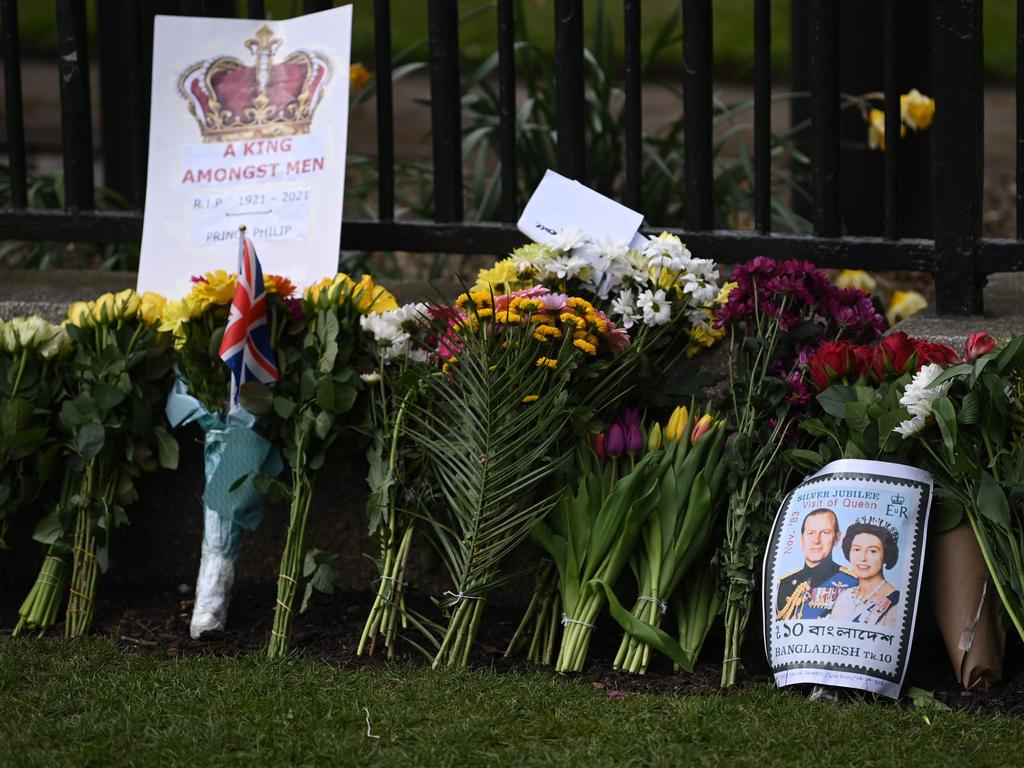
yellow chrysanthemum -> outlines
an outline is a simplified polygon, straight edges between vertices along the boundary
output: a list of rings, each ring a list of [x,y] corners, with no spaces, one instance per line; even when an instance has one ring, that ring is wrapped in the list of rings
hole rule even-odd
[[[534,337],[539,340],[556,339],[561,339],[563,335],[561,329],[550,325],[540,325],[534,329]]]
[[[870,149],[885,150],[885,112],[879,109],[871,109],[868,118],[869,127],[868,130],[868,144]],[[901,122],[900,131],[901,138],[906,135],[906,125]]]
[[[590,302],[578,297],[571,297],[566,300],[566,306],[581,313],[585,313],[593,310],[593,306]]]
[[[573,345],[587,354],[593,356],[597,355],[597,350],[595,345],[583,339],[577,339],[573,341]]]
[[[539,396],[535,394],[530,394],[523,397],[521,402],[524,404],[532,403],[538,400]]]
[[[478,273],[476,281],[472,288],[472,292],[483,292],[488,294],[492,291],[497,295],[506,294],[529,287],[529,283],[522,278],[516,264],[517,259],[510,257],[497,262],[491,269],[481,269]]]
[[[726,336],[726,332],[724,328],[715,328],[709,325],[706,329],[699,326],[695,326],[691,329],[690,336],[690,340],[685,351],[687,357],[691,358],[695,356],[705,349],[710,348]],[[708,320],[711,321],[710,312],[708,312]]]
[[[516,297],[510,303],[510,309],[517,312],[525,314],[530,314],[541,311],[544,305],[536,298],[522,297]]]
[[[140,297],[140,307],[139,311],[143,321],[149,325],[154,325],[160,322],[163,310],[167,302],[164,296],[154,292],[147,291]]]
[[[732,291],[738,287],[738,283],[734,281],[730,281],[721,286],[719,293],[714,302],[715,305],[722,306],[726,304],[728,300],[728,298]]]
[[[541,357],[537,359],[536,364],[537,367],[547,367],[551,369],[557,368],[558,360],[553,358],[545,357]]]
[[[168,301],[163,308],[158,327],[159,332],[169,332],[173,335],[175,348],[180,350],[184,345],[186,338],[185,326],[189,321],[202,314],[202,309],[187,296],[179,300]]]
[[[522,322],[522,316],[508,308],[506,311],[496,313],[494,317],[496,322],[506,324],[517,324]]]
[[[231,303],[235,291],[236,277],[234,273],[228,273],[224,270],[214,270],[204,274],[203,279],[193,284],[188,296],[192,304],[201,312],[212,306],[223,306]]]
[[[564,312],[560,314],[559,319],[561,322],[574,328],[579,328],[585,325],[585,320],[582,318],[569,312]]]

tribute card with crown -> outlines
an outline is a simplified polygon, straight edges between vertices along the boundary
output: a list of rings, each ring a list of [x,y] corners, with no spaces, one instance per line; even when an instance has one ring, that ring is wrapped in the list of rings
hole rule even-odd
[[[155,23],[148,178],[138,290],[155,290],[172,299],[182,298],[190,289],[190,277],[218,268],[234,271],[232,243],[244,223],[251,238],[260,244],[260,258],[266,271],[290,278],[297,285],[308,285],[336,272],[340,240],[347,134],[352,7],[346,6],[285,21],[266,21],[158,16]]]
[[[832,462],[802,482],[787,496],[776,518],[765,559],[762,590],[766,652],[778,686],[806,683],[862,689],[896,699],[900,695],[913,637],[933,483],[929,473],[904,464],[846,459]]]

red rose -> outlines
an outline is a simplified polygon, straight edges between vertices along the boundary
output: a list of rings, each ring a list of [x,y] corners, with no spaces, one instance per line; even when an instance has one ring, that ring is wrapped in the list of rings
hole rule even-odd
[[[866,370],[865,358],[857,346],[847,341],[831,341],[822,345],[808,360],[808,368],[811,379],[816,389],[823,390],[835,381],[840,380],[851,383],[860,378]]]
[[[917,365],[914,356],[917,351],[917,342],[901,331],[888,335],[880,340],[873,351],[871,362],[871,368],[874,375],[879,381],[883,380],[888,376],[898,376],[916,369]]]
[[[918,368],[928,364],[935,363],[943,367],[947,367],[961,362],[958,354],[953,348],[946,344],[939,342],[933,342],[920,339],[916,340],[918,359]]]
[[[993,350],[997,345],[996,339],[986,332],[977,332],[969,335],[965,344],[964,353],[963,357],[965,362],[972,362],[979,357]]]

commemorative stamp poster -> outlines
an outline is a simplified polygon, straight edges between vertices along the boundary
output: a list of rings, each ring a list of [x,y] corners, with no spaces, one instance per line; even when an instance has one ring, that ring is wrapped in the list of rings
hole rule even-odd
[[[932,477],[926,472],[906,465],[864,460],[833,461],[790,492],[776,517],[764,563],[763,596],[766,653],[779,687],[803,682],[860,689],[898,699],[905,674],[913,634],[925,548],[925,536],[932,495]]]
[[[336,272],[340,240],[347,134],[352,7],[346,6],[282,21],[157,16],[155,21],[148,177],[138,291],[155,290],[174,300],[188,293],[191,276],[215,269],[236,270],[239,225],[257,245],[264,271],[288,277],[302,287]]]

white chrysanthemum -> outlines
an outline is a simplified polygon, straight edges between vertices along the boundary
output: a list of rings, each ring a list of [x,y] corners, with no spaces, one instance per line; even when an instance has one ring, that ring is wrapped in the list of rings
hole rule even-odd
[[[667,323],[671,316],[671,304],[666,298],[665,290],[659,289],[655,291],[646,290],[640,293],[637,299],[637,307],[642,310],[644,323],[649,326],[655,326]]]
[[[376,315],[372,314],[361,316],[360,321],[361,328],[372,335],[375,341],[381,360],[386,363],[400,356],[407,355],[411,345],[411,336],[402,330],[394,315],[398,310]]]
[[[929,385],[945,370],[937,364],[930,363],[919,370],[907,386],[900,401],[912,416],[920,416],[925,419],[932,415],[933,403],[947,393],[952,383],[950,380],[933,387]]]
[[[643,252],[649,260],[659,257],[667,257],[668,259],[681,261],[690,258],[690,253],[677,236],[664,232],[658,237],[648,241],[643,248]]]
[[[632,290],[627,288],[621,291],[616,298],[612,301],[611,312],[614,316],[621,318],[621,326],[628,330],[641,318],[641,313],[638,313],[634,304],[634,299]]]
[[[547,245],[551,248],[558,251],[569,252],[582,246],[585,242],[585,234],[579,229],[572,228],[560,231]]]
[[[893,431],[901,435],[905,439],[911,437],[925,428],[926,424],[926,420],[924,416],[916,415],[910,419],[901,422]]]
[[[536,264],[536,268],[540,274],[546,274],[559,280],[568,280],[583,276],[588,272],[590,265],[583,256],[570,253],[563,253],[545,262]]]
[[[687,317],[691,326],[705,330],[711,330],[711,326],[709,320],[709,315],[707,311],[702,309],[689,309],[686,314]]]
[[[625,243],[608,239],[604,239],[596,243],[586,245],[582,250],[582,254],[590,266],[588,283],[585,287],[592,290],[602,299],[607,299],[610,294],[618,289],[635,273],[629,259],[629,248]]]
[[[709,282],[694,274],[690,273],[685,273],[682,277],[683,289],[683,293],[690,296],[693,303],[700,306],[706,306],[712,304],[719,294],[719,286],[714,282]]]

